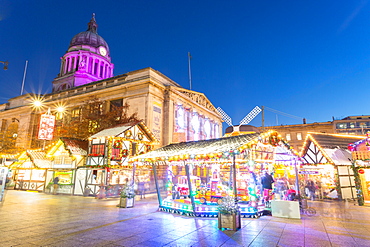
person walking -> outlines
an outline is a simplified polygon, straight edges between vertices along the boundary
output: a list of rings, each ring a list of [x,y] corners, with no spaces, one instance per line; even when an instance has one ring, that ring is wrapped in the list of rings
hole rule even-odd
[[[58,176],[54,178],[53,181],[53,194],[56,195],[57,194],[57,190],[59,186],[59,177]]]
[[[141,198],[139,199],[143,199],[144,198],[145,200],[145,190],[146,190],[145,186],[145,182],[141,181],[139,181],[138,186],[138,190],[140,194]]]

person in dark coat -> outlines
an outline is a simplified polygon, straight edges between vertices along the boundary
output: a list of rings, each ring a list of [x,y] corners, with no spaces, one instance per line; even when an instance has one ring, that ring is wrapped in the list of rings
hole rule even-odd
[[[56,195],[58,187],[59,187],[59,177],[55,177],[53,180],[53,194]]]
[[[274,181],[273,177],[269,174],[267,170],[265,170],[265,172],[261,179],[261,181],[263,192],[263,198],[265,203],[268,203],[271,199],[271,194],[270,196],[272,189],[272,185],[274,182]]]

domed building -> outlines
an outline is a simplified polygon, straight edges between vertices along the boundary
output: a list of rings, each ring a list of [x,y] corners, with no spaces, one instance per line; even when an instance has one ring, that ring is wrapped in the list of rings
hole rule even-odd
[[[75,35],[69,43],[68,49],[61,59],[61,64],[59,74],[52,82],[53,88],[51,93],[41,95],[27,94],[9,99],[7,103],[0,105],[0,118],[1,122],[0,131],[0,154],[4,143],[9,143],[13,146],[21,149],[40,148],[53,142],[49,140],[38,140],[38,133],[40,122],[40,116],[48,111],[56,117],[54,129],[59,129],[68,124],[71,118],[78,119],[81,115],[81,107],[94,97],[103,104],[98,108],[102,111],[109,112],[115,106],[129,105],[128,115],[135,113],[159,141],[158,146],[166,145],[174,142],[193,141],[218,138],[222,131],[222,118],[216,109],[203,93],[186,89],[177,83],[153,68],[145,68],[113,76],[114,66],[111,59],[110,49],[107,42],[97,33],[97,23],[93,14],[86,30]],[[43,98],[43,107],[35,109],[29,104],[36,98]],[[61,104],[65,106],[65,113],[57,114],[56,107]]]
[[[65,55],[61,59],[61,65],[60,72],[53,82],[53,92],[56,92],[87,84],[88,83],[108,78],[113,76],[113,70],[114,66],[111,60],[109,47],[107,43],[97,32],[97,28],[98,26],[95,19],[95,15],[93,14],[92,18],[88,24],[88,29],[75,35],[70,42],[69,47]]]

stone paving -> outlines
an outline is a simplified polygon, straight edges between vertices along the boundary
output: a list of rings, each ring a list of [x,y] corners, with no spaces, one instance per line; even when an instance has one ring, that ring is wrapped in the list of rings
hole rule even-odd
[[[311,217],[305,216],[301,219],[289,219],[263,216],[258,219],[242,219],[242,229],[238,231],[222,231],[218,229],[217,219],[185,217],[157,211],[158,204],[154,195],[146,199],[136,201],[134,208],[117,208],[119,198],[98,200],[91,197],[85,197],[62,195],[50,195],[41,193],[7,190],[5,200],[0,206],[0,246],[128,246],[170,246],[226,246],[346,246],[370,246],[370,208],[341,202],[313,202],[309,203],[318,211],[316,215]]]

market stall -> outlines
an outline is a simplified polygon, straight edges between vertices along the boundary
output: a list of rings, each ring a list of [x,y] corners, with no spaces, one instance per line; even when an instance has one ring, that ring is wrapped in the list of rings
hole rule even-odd
[[[302,161],[302,165],[299,170],[301,186],[301,190],[308,198],[315,199],[352,199],[356,197],[356,191],[354,177],[353,175],[351,153],[348,149],[348,143],[356,142],[364,138],[363,136],[343,135],[334,134],[316,133],[311,132],[307,134],[301,153]]]
[[[46,157],[50,160],[52,164],[51,169],[48,169],[46,176],[46,192],[52,192],[52,187],[54,178],[57,177],[59,178],[59,185],[56,193],[69,194],[73,194],[74,183],[75,179],[75,174],[77,167],[85,165],[86,160],[88,143],[89,142],[73,138],[68,138],[62,137],[57,140],[55,144],[52,144],[46,155]]]
[[[47,170],[52,168],[50,159],[46,158],[46,153],[43,151],[28,150],[23,152],[18,158],[15,162],[10,165],[9,168],[12,172],[12,178],[14,182],[14,189],[25,190],[44,191],[45,187]]]
[[[76,181],[74,187],[74,195],[97,195],[101,186],[104,186],[108,196],[118,196],[120,190],[128,181],[136,184],[136,189],[138,182],[147,183],[147,186],[154,188],[154,183],[150,185],[150,178],[154,174],[143,166],[138,169],[133,165],[128,163],[129,158],[150,151],[158,142],[150,130],[141,122],[132,122],[103,130],[95,134],[89,138],[89,142],[87,160],[85,165],[77,168],[76,175]]]
[[[262,134],[251,134],[208,140],[172,144],[130,159],[131,164],[152,166],[156,183],[160,209],[169,212],[205,217],[216,217],[218,213],[218,206],[225,196],[233,196],[238,203],[242,217],[256,217],[269,208],[264,200],[261,180],[265,173],[272,173],[277,179],[281,179],[286,185],[285,192],[281,191],[282,197],[278,200],[287,200],[286,193],[289,189],[295,189],[296,175],[294,167],[297,165],[298,159],[297,153],[279,136],[277,132],[270,131]]]

